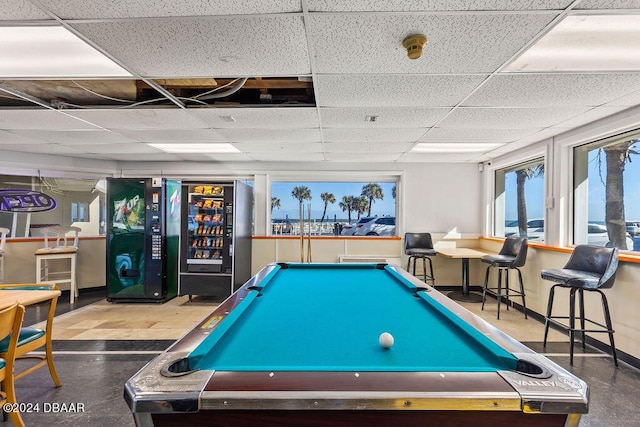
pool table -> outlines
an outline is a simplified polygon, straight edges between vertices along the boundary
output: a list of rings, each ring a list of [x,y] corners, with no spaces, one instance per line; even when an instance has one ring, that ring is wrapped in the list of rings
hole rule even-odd
[[[397,425],[538,426],[542,425],[575,426],[588,408],[588,386],[582,380],[498,330],[394,264],[306,264],[268,264],[191,331],[134,375],[125,385],[125,396],[138,426],[233,425],[346,425],[350,426]],[[389,348],[381,347],[378,336],[385,331],[393,335],[395,343]]]

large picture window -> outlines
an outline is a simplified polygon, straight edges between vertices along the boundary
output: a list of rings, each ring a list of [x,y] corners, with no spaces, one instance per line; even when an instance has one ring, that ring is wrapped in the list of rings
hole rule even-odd
[[[617,247],[623,250],[640,251],[640,193],[637,188],[640,181],[640,133],[636,132],[584,145],[574,148],[574,204],[573,243]]]
[[[544,159],[536,159],[528,162],[500,169],[495,172],[494,235],[501,237],[506,237],[516,235],[526,237],[531,241],[544,241],[544,211]]]
[[[271,201],[272,235],[300,235],[300,219],[302,215],[302,228],[304,232],[317,235],[368,236],[396,236],[396,182],[297,182],[281,181],[272,183],[271,192]]]

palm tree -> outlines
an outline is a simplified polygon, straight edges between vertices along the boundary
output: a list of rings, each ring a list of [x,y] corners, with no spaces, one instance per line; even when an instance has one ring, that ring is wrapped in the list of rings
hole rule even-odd
[[[394,184],[391,191],[392,191],[392,196],[395,201],[396,198],[396,186],[397,188],[396,184]]]
[[[302,227],[304,219],[303,212],[303,200],[312,200],[311,191],[308,187],[304,186],[295,186],[291,193],[292,197],[296,198],[299,202],[299,211],[300,215],[299,216],[300,232],[301,234],[303,229]]]
[[[353,196],[343,196],[341,201],[339,202],[339,206],[342,210],[343,212],[347,212],[348,218],[348,223],[352,223],[351,217],[351,213],[353,210],[353,206],[352,204],[354,200]]]
[[[544,163],[540,163],[523,169],[516,170],[517,196],[517,211],[519,234],[522,237],[527,237],[528,233],[527,226],[528,219],[527,214],[525,192],[525,183],[527,179],[542,176],[544,175]]]
[[[273,213],[274,208],[278,208],[278,210],[281,206],[281,202],[279,198],[277,197],[272,197],[271,200],[271,213]]]
[[[368,199],[368,211],[367,216],[371,216],[371,209],[375,199],[383,200],[384,194],[383,196],[383,191],[380,185],[376,183],[369,183],[365,185],[364,184],[361,195]]]
[[[328,204],[330,203],[332,204],[336,202],[336,200],[334,194],[326,192],[322,192],[320,197],[324,203],[324,208],[321,220],[321,222],[323,222],[325,218]]]
[[[370,216],[370,207],[369,200],[366,196],[362,195],[363,196],[355,196],[355,200],[354,207],[357,212],[358,216],[359,220],[363,214],[368,210],[369,211],[369,215],[367,216]]]
[[[626,229],[624,199],[624,195],[623,174],[625,169],[626,163],[631,161],[630,154],[639,154],[634,148],[634,144],[640,142],[640,138],[635,140],[626,141],[601,148],[605,155],[606,166],[605,201],[605,219],[609,240],[611,245],[618,248],[631,250],[634,248],[627,248],[626,237]]]

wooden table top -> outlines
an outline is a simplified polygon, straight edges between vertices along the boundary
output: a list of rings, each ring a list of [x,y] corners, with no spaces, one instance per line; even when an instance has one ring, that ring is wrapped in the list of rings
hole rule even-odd
[[[468,248],[441,248],[436,250],[436,252],[445,256],[452,258],[465,258],[474,259],[484,257],[482,256],[493,254],[492,252],[482,252],[484,251]]]
[[[61,294],[60,290],[24,290],[0,289],[0,307],[8,306],[12,304],[16,301],[25,306],[34,304],[50,300]]]

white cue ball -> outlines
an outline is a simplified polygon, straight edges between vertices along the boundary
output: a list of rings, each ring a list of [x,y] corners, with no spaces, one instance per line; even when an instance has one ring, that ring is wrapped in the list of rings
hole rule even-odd
[[[379,343],[383,348],[387,349],[391,348],[394,344],[394,338],[391,334],[387,332],[383,332],[379,337]]]

